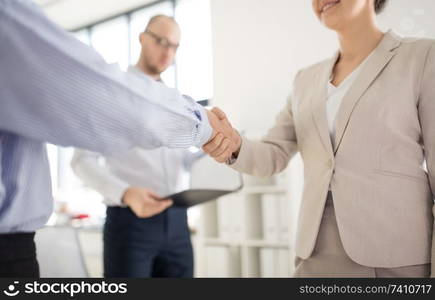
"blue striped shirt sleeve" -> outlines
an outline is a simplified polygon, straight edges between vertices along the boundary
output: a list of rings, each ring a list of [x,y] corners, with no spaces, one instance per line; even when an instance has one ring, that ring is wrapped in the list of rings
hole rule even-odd
[[[104,153],[126,150],[135,146],[150,148],[165,146],[172,148],[200,147],[207,142],[212,133],[205,110],[190,99],[183,98],[177,90],[168,88],[150,78],[122,72],[118,68],[109,65],[94,51],[48,20],[36,5],[26,0],[0,0],[0,129],[40,141],[66,146],[73,146]]]

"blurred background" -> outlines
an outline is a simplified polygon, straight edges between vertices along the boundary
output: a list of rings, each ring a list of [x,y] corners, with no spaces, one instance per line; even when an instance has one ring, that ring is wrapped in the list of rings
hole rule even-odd
[[[218,106],[226,112],[233,125],[249,137],[260,138],[272,124],[277,113],[283,106],[291,90],[293,77],[299,69],[331,56],[337,48],[335,35],[320,26],[311,9],[311,0],[168,0],[164,1],[136,0],[34,0],[52,20],[101,54],[108,63],[116,63],[125,71],[129,65],[136,63],[140,52],[139,33],[143,31],[150,17],[157,14],[173,15],[181,26],[182,42],[174,65],[165,72],[163,78],[166,84],[199,101],[209,99],[212,106]],[[189,224],[194,245],[196,277],[290,277],[293,270],[295,228],[303,182],[302,160],[297,155],[285,172],[272,178],[260,179],[244,176],[245,187],[242,191],[189,210]],[[42,276],[102,277],[102,228],[105,216],[105,206],[100,195],[84,185],[75,176],[70,167],[73,149],[47,145],[50,162],[56,210],[45,229],[39,234],[38,243]],[[435,2],[431,0],[393,0],[378,19],[383,29],[393,28],[402,35],[435,38]]]

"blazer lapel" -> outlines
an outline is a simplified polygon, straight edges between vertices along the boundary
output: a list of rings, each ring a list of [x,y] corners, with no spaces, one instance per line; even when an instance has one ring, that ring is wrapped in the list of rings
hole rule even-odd
[[[343,99],[336,117],[335,122],[336,133],[334,147],[334,155],[335,155],[339,147],[348,124],[351,115],[356,105],[359,101],[364,93],[396,54],[396,50],[401,43],[400,38],[395,35],[391,30],[385,34],[383,39],[374,51],[372,55],[366,63],[356,80]]]
[[[333,150],[328,126],[327,117],[326,107],[327,93],[327,84],[330,79],[331,74],[337,60],[339,56],[339,52],[338,50],[331,59],[326,61],[323,67],[316,78],[316,85],[314,89],[315,93],[311,100],[311,110],[314,122],[326,151],[333,156]]]

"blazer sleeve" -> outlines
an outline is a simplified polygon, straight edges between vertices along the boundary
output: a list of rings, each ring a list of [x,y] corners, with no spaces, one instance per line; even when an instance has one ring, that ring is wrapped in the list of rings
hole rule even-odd
[[[421,83],[421,91],[418,108],[425,156],[428,170],[428,175],[431,187],[433,198],[435,198],[435,42],[433,42],[427,56]],[[432,270],[431,277],[435,277],[435,234],[432,239]],[[435,204],[433,207],[433,214],[435,217]],[[435,222],[434,224],[434,234],[435,232]]]
[[[277,116],[275,124],[260,141],[252,141],[243,137],[240,151],[236,161],[229,166],[240,172],[261,177],[269,177],[284,170],[287,166],[290,160],[298,151],[297,142],[292,109],[292,96],[290,96],[284,109]]]

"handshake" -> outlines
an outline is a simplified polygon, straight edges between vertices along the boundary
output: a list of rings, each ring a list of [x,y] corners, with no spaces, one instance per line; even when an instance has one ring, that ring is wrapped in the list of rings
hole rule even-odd
[[[233,154],[237,156],[240,150],[242,141],[240,134],[234,129],[228,120],[225,113],[218,108],[214,108],[210,111],[207,111],[208,118],[211,126],[213,130],[212,138],[202,147],[203,151],[220,163],[224,163],[229,161]]]
[[[217,108],[213,108],[211,111],[207,111],[208,118],[212,128],[213,128],[213,133],[211,138],[206,145],[202,146],[204,151],[218,162],[222,163],[226,162],[231,158],[233,154],[238,155],[242,141],[241,137],[237,131],[233,129],[224,112]],[[173,204],[172,200],[162,200],[161,197],[149,189],[140,187],[129,187],[122,197],[122,202],[130,208],[138,218],[148,218],[164,211]]]

